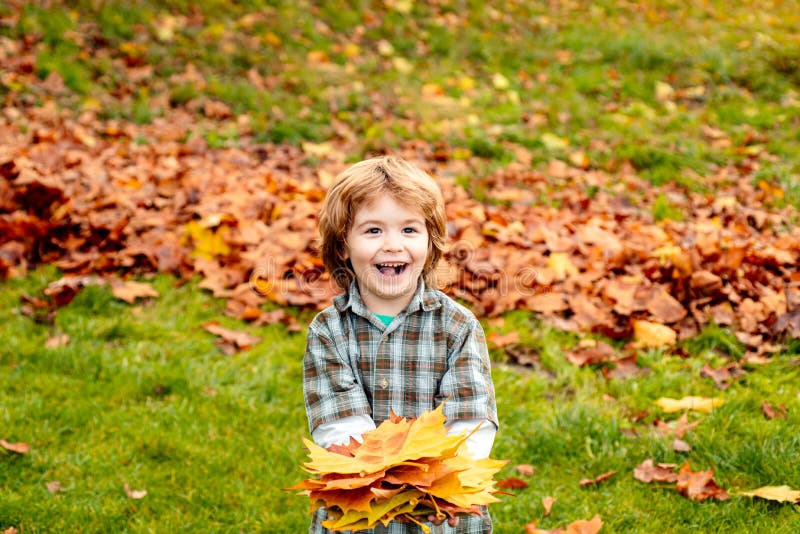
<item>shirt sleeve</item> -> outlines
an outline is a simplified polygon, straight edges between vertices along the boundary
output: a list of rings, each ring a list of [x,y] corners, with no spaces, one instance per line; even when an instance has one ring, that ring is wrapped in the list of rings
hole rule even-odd
[[[308,329],[306,350],[303,365],[304,378],[303,383],[305,404],[309,427],[311,434],[321,424],[356,415],[366,415],[371,417],[371,407],[353,369],[349,365],[347,357],[326,333],[315,320]]]
[[[448,425],[448,434],[471,433],[466,442],[467,448],[475,459],[483,459],[489,457],[493,444],[496,432],[496,426],[488,420],[469,419],[471,420],[460,420]],[[476,431],[475,428],[479,425],[481,426]]]
[[[351,436],[361,443],[363,434],[376,428],[374,421],[368,415],[356,415],[321,424],[312,432],[312,437],[315,443],[321,447],[326,448],[333,444],[342,445],[349,444]]]
[[[490,362],[484,332],[479,322],[474,317],[464,325],[466,331],[457,340],[448,356],[448,367],[441,381],[436,405],[448,399],[444,407],[444,413],[449,423],[460,420],[469,419],[488,420],[497,428],[498,422],[494,387],[491,375]]]

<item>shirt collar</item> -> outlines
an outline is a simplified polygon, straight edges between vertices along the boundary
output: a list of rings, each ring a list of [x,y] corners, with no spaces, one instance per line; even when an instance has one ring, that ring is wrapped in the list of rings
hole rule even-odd
[[[427,287],[424,281],[421,279],[413,297],[404,311],[407,315],[420,309],[428,311],[441,307],[441,302],[437,291]],[[340,313],[350,308],[353,312],[365,317],[370,313],[363,301],[360,294],[356,280],[353,280],[350,285],[348,291],[336,297],[332,303]]]

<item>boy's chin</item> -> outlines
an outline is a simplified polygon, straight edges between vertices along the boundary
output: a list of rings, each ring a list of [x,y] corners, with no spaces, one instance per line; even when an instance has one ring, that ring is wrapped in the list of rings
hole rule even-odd
[[[380,298],[386,300],[390,300],[404,297],[416,290],[417,284],[406,281],[398,282],[379,283],[371,288],[371,292]]]

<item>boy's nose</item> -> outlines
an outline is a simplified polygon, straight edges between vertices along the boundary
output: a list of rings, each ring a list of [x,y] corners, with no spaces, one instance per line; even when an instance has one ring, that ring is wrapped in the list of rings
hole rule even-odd
[[[397,251],[402,249],[401,242],[399,236],[389,233],[386,237],[383,244],[383,249],[386,251]]]

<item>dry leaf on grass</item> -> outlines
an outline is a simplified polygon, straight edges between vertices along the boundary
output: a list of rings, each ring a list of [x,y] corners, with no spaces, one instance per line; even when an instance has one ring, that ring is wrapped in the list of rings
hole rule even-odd
[[[550,515],[553,506],[557,499],[549,496],[542,497],[542,505],[544,509],[544,515],[545,517]]]
[[[679,452],[691,452],[691,446],[686,442],[680,439],[675,438],[672,443],[672,447],[674,451]]]
[[[496,332],[490,332],[486,338],[490,347],[499,349],[511,344],[518,343],[520,342],[519,332],[513,331],[506,334],[500,334]]]
[[[762,412],[767,419],[771,420],[777,418],[786,419],[788,411],[785,405],[781,404],[775,407],[770,403],[766,401],[763,401],[761,406]]]
[[[49,493],[55,493],[64,492],[65,490],[62,486],[61,482],[59,481],[51,481],[46,483],[46,487]]]
[[[688,423],[688,415],[685,413],[676,421],[668,423],[661,420],[657,420],[656,423],[657,430],[664,436],[673,436],[678,439],[682,439],[688,431],[693,429],[699,425],[700,421],[699,419],[691,423]]]
[[[30,444],[22,442],[12,443],[0,438],[0,447],[11,452],[19,454],[24,454],[28,453],[30,449]]]
[[[532,465],[528,464],[520,464],[516,466],[515,465],[515,469],[522,475],[527,476],[533,476],[534,474],[534,468]]]
[[[56,334],[48,339],[45,343],[45,348],[52,349],[67,345],[70,339],[67,334]]]
[[[132,490],[127,482],[124,485],[124,490],[127,497],[131,499],[138,500],[144,498],[147,494],[147,490]]]
[[[526,525],[526,534],[596,534],[601,530],[603,523],[599,515],[595,515],[591,520],[578,520],[571,523],[563,528],[558,528],[550,530],[538,529],[535,522]]]
[[[602,474],[592,479],[586,478],[583,479],[579,482],[581,486],[586,486],[591,485],[598,484],[608,479],[618,472],[615,470],[613,470]]]
[[[727,389],[735,379],[745,374],[737,362],[733,362],[717,369],[715,369],[706,363],[700,372],[700,377],[707,377],[712,379],[717,387],[721,390]]]
[[[219,336],[223,339],[217,343],[226,354],[232,354],[241,350],[246,350],[250,348],[261,341],[260,337],[251,335],[245,332],[228,329],[223,327],[217,321],[212,321],[202,326],[205,330]]]
[[[647,483],[656,482],[664,482],[671,483],[677,481],[678,475],[673,471],[677,464],[667,464],[663,463],[655,464],[652,459],[647,459],[638,465],[634,470],[634,479]]]
[[[699,412],[710,413],[713,409],[722,405],[724,401],[719,398],[709,398],[693,396],[689,396],[679,399],[675,399],[662,397],[655,402],[664,412],[669,413],[686,410],[701,411]]]
[[[717,484],[713,477],[713,470],[692,472],[688,459],[678,472],[678,479],[676,483],[676,488],[679,493],[692,500],[701,502],[710,499],[716,499],[722,501],[727,500],[729,497],[726,491]]]
[[[677,340],[677,333],[671,328],[665,325],[641,320],[633,320],[634,338],[634,346],[638,348],[659,347],[666,345],[674,345]]]
[[[160,295],[151,285],[134,281],[111,281],[112,293],[115,297],[131,304],[135,302],[137,298],[145,298],[149,297],[158,298]]]
[[[509,477],[497,481],[496,486],[499,488],[507,489],[524,488],[528,487],[527,483],[520,479],[515,477]]]
[[[756,489],[743,492],[740,493],[741,495],[754,497],[781,502],[786,502],[800,504],[800,490],[794,490],[784,484],[783,486],[764,486]]]

